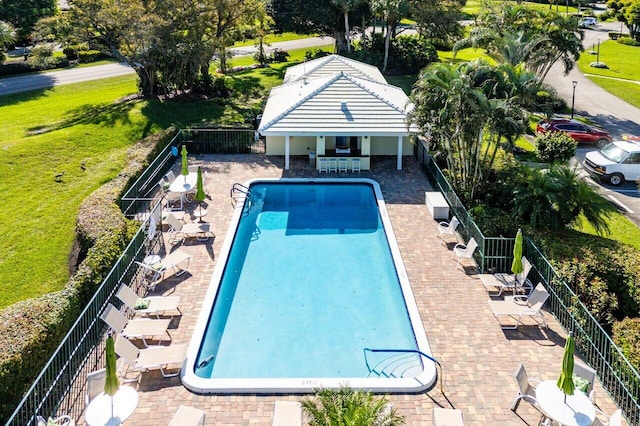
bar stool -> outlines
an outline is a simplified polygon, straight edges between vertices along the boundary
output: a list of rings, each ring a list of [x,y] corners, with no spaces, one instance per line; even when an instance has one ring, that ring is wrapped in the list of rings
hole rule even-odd
[[[361,160],[357,158],[353,158],[351,163],[352,165],[352,172],[358,172],[358,174],[361,170],[360,161]]]
[[[332,159],[334,158],[328,160],[328,172],[336,172],[337,170],[337,163],[336,159]]]
[[[326,158],[320,158],[319,161],[319,171],[320,173],[325,172],[325,173],[328,172],[328,162]]]
[[[339,159],[338,160],[338,172],[347,172],[347,165],[348,163],[346,158],[341,158]]]

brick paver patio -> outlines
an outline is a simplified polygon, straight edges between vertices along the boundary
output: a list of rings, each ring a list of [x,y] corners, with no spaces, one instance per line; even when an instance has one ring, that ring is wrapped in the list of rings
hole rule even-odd
[[[413,157],[405,157],[403,171],[395,171],[395,158],[373,159],[371,172],[363,172],[355,175],[374,179],[380,183],[388,210],[433,354],[444,366],[444,395],[440,391],[442,376],[430,391],[418,394],[390,395],[389,399],[409,425],[431,425],[431,411],[434,406],[461,408],[467,425],[537,425],[540,414],[526,402],[521,403],[516,415],[508,408],[517,390],[512,375],[519,363],[524,363],[530,376],[544,380],[557,379],[560,372],[565,334],[550,313],[544,312],[550,328],[540,330],[532,321],[514,331],[503,331],[489,309],[486,290],[468,267],[469,275],[457,268],[451,257],[451,248],[440,244],[435,236],[437,223],[430,216],[424,203],[424,192],[431,189],[428,182]],[[156,292],[172,293],[182,297],[182,317],[174,322],[177,328],[171,332],[175,343],[189,341],[232,214],[229,191],[234,182],[242,183],[254,178],[305,177],[353,177],[352,173],[320,175],[310,168],[306,158],[294,158],[289,171],[283,170],[284,158],[255,155],[210,155],[190,159],[209,172],[208,187],[209,195],[207,221],[211,222],[217,236],[213,242],[187,242],[180,247],[193,256],[189,274],[167,280],[157,287]],[[134,415],[126,421],[126,425],[152,425],[167,424],[179,405],[188,405],[205,411],[207,425],[271,425],[274,400],[301,400],[304,395],[196,395],[182,386],[179,378],[165,379],[156,371],[143,374],[137,386],[140,400]],[[616,408],[598,382],[596,388],[598,406],[606,413],[612,413]]]

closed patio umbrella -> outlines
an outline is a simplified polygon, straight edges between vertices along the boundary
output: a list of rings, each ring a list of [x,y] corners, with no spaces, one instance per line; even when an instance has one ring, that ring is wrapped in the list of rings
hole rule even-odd
[[[113,336],[107,337],[105,353],[106,361],[106,373],[104,389],[105,394],[111,396],[111,400],[112,418],[113,416],[113,398],[119,389],[119,384],[116,367],[116,357]]]
[[[565,395],[565,403],[567,395],[573,395],[575,388],[573,380],[574,360],[574,349],[575,343],[572,332],[570,333],[566,340],[563,359],[562,371],[557,383],[558,388],[562,390]]]
[[[522,256],[523,248],[523,237],[521,229],[518,229],[515,239],[513,254],[514,258],[511,266],[511,270],[515,275],[519,274],[523,272]]]
[[[186,145],[182,146],[181,154],[182,158],[181,159],[181,173],[185,178],[185,183],[186,181],[186,176],[189,174],[187,154]]]
[[[204,193],[203,183],[202,170],[200,166],[199,166],[197,170],[197,180],[196,187],[197,189],[194,198],[198,203],[199,204],[200,212],[201,214],[202,208],[201,203],[205,200],[206,196],[205,191]]]

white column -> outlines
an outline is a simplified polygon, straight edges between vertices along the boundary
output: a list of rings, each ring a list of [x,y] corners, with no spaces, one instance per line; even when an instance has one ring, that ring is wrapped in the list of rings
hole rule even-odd
[[[397,151],[397,170],[402,170],[402,157],[403,149],[402,151],[403,143],[403,138],[402,136],[398,136]]]
[[[290,136],[286,134],[285,139],[285,170],[289,170],[290,166],[290,157],[289,159],[290,153]]]

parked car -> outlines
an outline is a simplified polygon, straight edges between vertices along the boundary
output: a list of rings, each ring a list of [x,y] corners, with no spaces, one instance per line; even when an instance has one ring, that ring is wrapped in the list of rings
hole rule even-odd
[[[597,127],[588,125],[575,120],[561,119],[552,119],[548,120],[544,119],[537,124],[536,133],[543,134],[550,131],[560,131],[564,132],[575,140],[580,143],[595,143],[598,148],[602,148],[613,140],[610,135],[606,130]]]
[[[636,181],[640,180],[640,143],[636,142],[620,141],[614,141],[598,151],[587,152],[584,167],[591,175],[595,175],[606,180],[611,184],[615,186],[619,186],[626,181]]]
[[[595,26],[597,23],[597,19],[598,18],[589,16],[590,17],[584,17],[580,19],[578,24],[580,28],[589,28]]]

